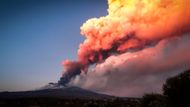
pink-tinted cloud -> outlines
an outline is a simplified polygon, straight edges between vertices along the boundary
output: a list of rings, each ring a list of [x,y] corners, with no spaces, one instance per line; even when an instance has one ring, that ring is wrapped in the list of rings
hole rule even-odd
[[[162,92],[162,86],[166,79],[167,78],[177,74],[182,71],[186,69],[190,68],[190,34],[187,34],[182,37],[176,37],[167,39],[160,42],[155,46],[149,47],[143,50],[135,52],[129,52],[119,55],[113,55],[105,60],[105,61],[99,64],[93,69],[88,72],[87,75],[82,75],[78,76],[73,80],[71,84],[74,85],[80,86],[80,87],[112,95],[121,96],[133,96],[137,97],[141,96],[145,93],[157,92],[160,93]]]
[[[97,91],[114,95],[123,96],[140,96],[145,93],[154,92],[161,92],[161,87],[166,78],[176,74],[189,67],[190,62],[190,33],[190,10],[190,0],[108,0],[108,15],[98,18],[93,18],[86,21],[81,27],[81,33],[85,38],[84,42],[80,44],[78,51],[77,67],[74,62],[69,64],[69,70],[67,64],[65,64],[65,77],[72,74],[81,74],[75,78],[76,75],[69,76],[69,79],[74,78],[71,84]],[[94,64],[94,70],[88,68]],[[76,66],[78,70],[74,70]],[[81,71],[85,71],[82,74]]]

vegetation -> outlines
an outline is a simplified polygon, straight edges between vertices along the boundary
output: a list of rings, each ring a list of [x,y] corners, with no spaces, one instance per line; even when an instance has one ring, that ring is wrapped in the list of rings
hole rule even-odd
[[[138,104],[139,106],[139,99],[130,99],[116,98],[107,100],[89,99],[74,99],[76,98],[70,99],[52,98],[26,98],[28,99],[23,98],[25,99],[20,99],[8,100],[0,101],[0,107],[137,107]]]
[[[165,95],[153,94],[149,94],[144,96],[141,101],[141,107],[190,107],[190,70],[188,70],[182,73],[177,76],[167,79],[166,82],[163,86],[163,94]]]
[[[170,103],[170,106],[173,107],[190,107],[190,70],[186,71],[185,72],[180,74],[180,75],[170,78],[166,81],[166,84],[164,84],[163,89],[164,95],[166,95]]]
[[[168,105],[167,98],[165,96],[158,94],[146,94],[148,95],[144,95],[141,101],[141,107],[168,107]]]

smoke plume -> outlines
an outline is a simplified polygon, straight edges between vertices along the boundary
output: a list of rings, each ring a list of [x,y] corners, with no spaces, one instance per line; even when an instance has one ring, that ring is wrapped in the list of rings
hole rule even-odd
[[[104,17],[96,18],[91,19],[82,25],[81,30],[81,34],[85,36],[86,40],[80,46],[78,52],[79,61],[80,61],[84,64],[95,63],[99,61],[103,60],[114,53],[124,53],[129,49],[142,48],[147,45],[151,43],[168,37],[181,35],[181,34],[190,30],[190,11],[186,11],[190,9],[189,5],[190,1],[188,0],[108,0],[109,6],[108,15]]]
[[[63,63],[64,69],[65,71],[62,76],[58,82],[58,85],[64,85],[65,86],[69,81],[70,83],[71,78],[75,76],[80,74],[81,72],[82,67],[80,63],[75,61],[73,61],[65,60]]]
[[[108,15],[103,17],[90,19],[81,26],[81,33],[86,38],[82,44],[80,44],[78,51],[78,61],[70,61],[66,60],[64,63],[64,73],[59,83],[62,85],[68,84],[72,78],[71,84],[115,95],[129,95],[133,96],[139,95],[147,91],[149,87],[145,84],[150,84],[153,91],[156,87],[158,92],[166,77],[170,76],[175,74],[189,64],[190,55],[190,51],[188,48],[189,44],[183,38],[189,40],[190,24],[190,2],[189,0],[108,0]],[[94,69],[89,70],[89,66],[95,65]],[[121,89],[123,91],[114,91]],[[177,66],[181,64],[185,66]],[[136,95],[132,93],[136,91]],[[121,83],[126,82],[126,85]]]
[[[108,94],[113,95],[127,97],[125,96],[139,97],[146,93],[162,93],[162,86],[166,79],[179,73],[190,68],[190,33],[181,37],[177,37],[163,40],[159,42],[156,46],[152,47],[152,46],[137,52],[128,52],[123,54],[117,55],[113,55],[108,58],[102,63],[97,64],[95,68],[89,70],[89,72],[85,75],[79,75],[70,83],[73,85],[99,92]]]

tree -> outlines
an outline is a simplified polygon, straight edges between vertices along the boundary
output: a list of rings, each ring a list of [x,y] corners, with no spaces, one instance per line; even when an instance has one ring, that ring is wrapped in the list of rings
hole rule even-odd
[[[167,100],[165,96],[158,94],[147,94],[145,95],[144,95],[141,101],[140,107],[168,107],[167,104]]]
[[[166,83],[163,86],[164,95],[166,95],[167,96],[171,106],[174,107],[190,107],[190,70],[188,70],[182,73],[177,76],[167,79]]]

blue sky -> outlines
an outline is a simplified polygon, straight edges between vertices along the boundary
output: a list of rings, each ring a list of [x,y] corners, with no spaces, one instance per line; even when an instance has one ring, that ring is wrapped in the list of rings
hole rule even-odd
[[[80,26],[88,19],[94,17],[99,17],[107,14],[107,0],[1,0],[0,3],[0,68],[0,91],[11,91],[26,90],[35,89],[44,85],[50,82],[57,82],[59,79],[63,70],[61,63],[64,59],[70,59],[75,60],[77,57],[77,50],[79,45],[84,39],[80,34]]]

